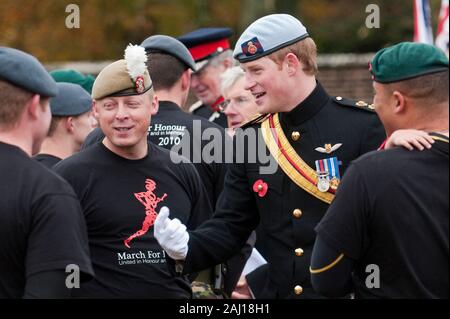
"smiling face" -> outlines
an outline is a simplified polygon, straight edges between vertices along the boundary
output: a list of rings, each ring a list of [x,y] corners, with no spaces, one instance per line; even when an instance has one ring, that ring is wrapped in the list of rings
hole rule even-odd
[[[94,113],[102,130],[106,137],[104,144],[111,150],[116,153],[121,153],[122,151],[133,152],[138,151],[140,147],[147,145],[147,135],[148,129],[152,115],[156,114],[158,108],[157,100],[153,93],[148,92],[141,95],[118,97],[108,97],[95,102],[94,109]]]
[[[281,63],[281,67],[272,60],[267,57],[262,57],[262,58],[249,62],[241,64],[241,68],[245,71],[245,89],[250,91],[255,98],[258,113],[264,114],[279,112],[288,102],[286,97],[290,95],[285,84],[288,79],[286,69]]]
[[[224,96],[226,105],[224,112],[227,117],[228,127],[233,129],[238,127],[244,122],[249,120],[257,114],[257,107],[254,96],[249,91],[244,89],[245,83],[244,77],[239,78],[229,89],[224,92]]]

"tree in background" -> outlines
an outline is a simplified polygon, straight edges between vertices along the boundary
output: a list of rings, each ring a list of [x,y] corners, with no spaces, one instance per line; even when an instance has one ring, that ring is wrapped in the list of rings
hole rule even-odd
[[[85,60],[117,59],[123,54],[123,50],[128,43],[139,43],[151,34],[165,34],[177,36],[199,27],[228,26],[235,30],[234,41],[253,20],[270,13],[290,13],[300,18],[316,41],[321,53],[350,52],[373,52],[384,46],[401,41],[412,40],[413,32],[412,0],[309,0],[226,0],[65,0],[0,0],[0,45],[15,47],[31,53],[44,61]],[[381,29],[369,29],[365,28],[366,6],[373,3],[379,5],[381,12]],[[65,25],[66,16],[65,7],[72,3],[77,4],[81,12],[79,29],[68,29]],[[435,27],[441,0],[430,0]]]

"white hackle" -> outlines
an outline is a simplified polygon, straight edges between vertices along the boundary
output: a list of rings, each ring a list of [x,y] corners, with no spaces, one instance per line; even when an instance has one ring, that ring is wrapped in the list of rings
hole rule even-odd
[[[147,56],[144,48],[138,45],[133,45],[129,44],[126,49],[124,57],[125,57],[127,69],[129,74],[131,78],[135,81],[138,76],[142,76],[147,68],[146,65],[147,60]]]

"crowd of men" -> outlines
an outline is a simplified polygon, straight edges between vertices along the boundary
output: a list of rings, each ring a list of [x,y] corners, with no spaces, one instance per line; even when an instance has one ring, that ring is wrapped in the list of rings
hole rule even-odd
[[[14,48],[0,47],[0,257],[0,298],[169,298],[310,299],[335,297],[354,298],[448,298],[449,210],[448,59],[441,50],[426,44],[404,42],[379,50],[369,64],[375,93],[373,105],[330,95],[317,79],[317,47],[301,20],[286,14],[272,14],[256,20],[240,35],[232,51],[228,38],[233,34],[230,28],[202,28],[176,38],[165,35],[151,35],[139,45],[129,45],[124,51],[124,57],[103,68],[96,78],[71,70],[59,70],[48,73],[34,56]],[[80,272],[78,287],[68,286],[66,268],[74,264]],[[191,90],[200,100],[183,112]],[[368,268],[377,270],[375,284],[367,285]]]

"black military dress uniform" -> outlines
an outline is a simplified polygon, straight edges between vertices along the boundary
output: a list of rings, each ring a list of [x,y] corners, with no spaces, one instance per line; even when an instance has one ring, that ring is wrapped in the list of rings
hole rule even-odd
[[[263,117],[249,125],[244,132],[255,130],[258,136],[258,144],[265,143],[266,151],[276,155],[279,165],[274,174],[261,174],[260,168],[267,165],[259,160],[255,163],[248,163],[249,150],[246,144],[246,163],[230,165],[225,181],[224,191],[219,200],[214,219],[208,221],[194,232],[190,233],[189,250],[183,268],[185,273],[201,269],[225,259],[238,250],[259,223],[264,233],[268,264],[246,277],[255,298],[315,298],[319,296],[311,289],[309,269],[311,253],[315,239],[314,228],[322,218],[334,196],[335,184],[324,193],[317,188],[316,160],[334,157],[341,163],[339,171],[343,174],[350,162],[366,152],[377,149],[385,138],[384,130],[377,116],[366,103],[347,100],[340,97],[330,97],[318,82],[313,92],[291,112],[275,114]],[[269,135],[277,133],[280,146]],[[259,130],[260,127],[274,127],[274,130]],[[234,140],[239,143],[239,133]],[[304,174],[299,173],[296,167]]]

